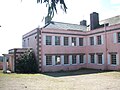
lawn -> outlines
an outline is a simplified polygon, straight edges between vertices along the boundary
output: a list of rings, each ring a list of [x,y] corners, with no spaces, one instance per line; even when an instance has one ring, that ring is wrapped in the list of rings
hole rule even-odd
[[[104,71],[88,69],[83,69],[75,71],[62,72],[64,71],[52,73],[36,74],[15,74],[17,73],[9,74],[3,74],[0,70],[0,90],[120,90],[120,72],[118,71]]]

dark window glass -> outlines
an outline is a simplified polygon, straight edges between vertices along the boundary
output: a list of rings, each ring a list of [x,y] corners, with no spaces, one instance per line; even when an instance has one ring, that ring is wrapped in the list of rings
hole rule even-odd
[[[94,37],[90,37],[90,45],[94,45]]]
[[[50,56],[46,56],[46,65],[52,65],[52,56],[48,55]]]
[[[83,46],[83,38],[79,38],[79,46]]]

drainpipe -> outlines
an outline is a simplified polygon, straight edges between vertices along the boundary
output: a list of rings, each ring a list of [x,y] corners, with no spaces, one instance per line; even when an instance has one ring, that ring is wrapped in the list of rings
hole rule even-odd
[[[107,46],[107,35],[106,28],[106,24],[104,22],[104,26],[105,38],[105,55],[106,59],[105,70],[109,69],[108,68],[107,64],[108,64],[107,51],[108,51]]]

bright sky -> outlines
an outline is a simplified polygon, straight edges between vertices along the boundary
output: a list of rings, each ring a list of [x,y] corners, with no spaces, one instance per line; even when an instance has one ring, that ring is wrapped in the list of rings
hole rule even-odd
[[[37,4],[36,1],[38,0],[22,0],[22,3],[21,0],[0,0],[0,25],[3,27],[0,27],[0,55],[4,53],[8,53],[8,51],[9,49],[22,47],[22,35],[30,31],[39,26],[41,27],[43,25],[41,21],[42,21],[43,16],[45,16],[47,12],[47,8],[45,8],[45,5]],[[84,19],[86,19],[88,22],[89,25],[89,14],[93,12],[98,12],[99,14],[100,20],[115,16],[120,15],[120,0],[65,0],[65,2],[68,8],[67,13],[66,15],[62,10],[61,10],[59,6],[57,6],[58,10],[58,14],[53,18],[54,21],[72,23],[79,24],[80,21]]]

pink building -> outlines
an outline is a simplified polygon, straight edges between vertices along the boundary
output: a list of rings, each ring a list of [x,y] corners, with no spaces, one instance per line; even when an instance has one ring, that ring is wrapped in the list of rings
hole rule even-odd
[[[93,12],[90,17],[91,18],[90,22],[91,21],[90,29],[89,31],[85,21],[86,20],[82,20],[81,25],[72,24],[57,22],[53,22],[47,26],[43,28],[37,28],[30,32],[24,35],[23,36],[23,47],[26,48],[31,47],[35,50],[36,57],[39,62],[39,70],[42,72],[56,71],[65,70],[74,70],[82,68],[90,68],[106,70],[120,70],[120,22],[120,16],[117,16],[117,23],[112,22],[112,18],[101,21],[105,23],[106,24],[100,25],[99,24],[99,20],[98,13]]]

